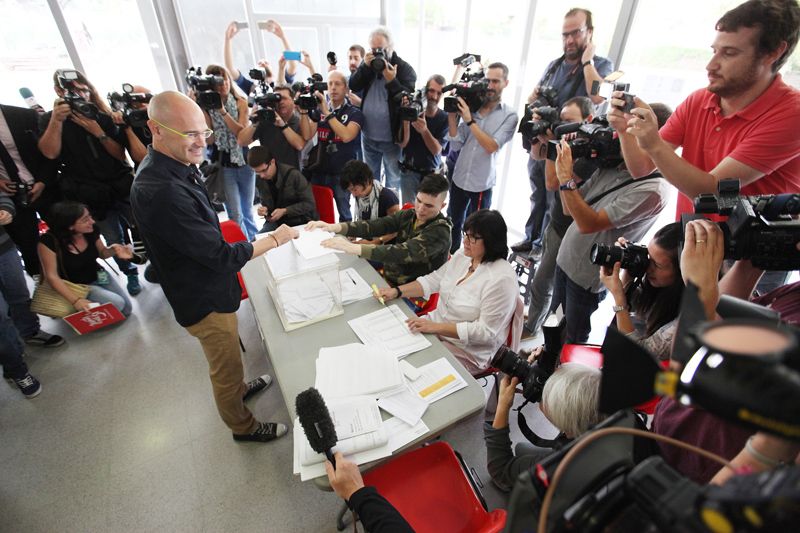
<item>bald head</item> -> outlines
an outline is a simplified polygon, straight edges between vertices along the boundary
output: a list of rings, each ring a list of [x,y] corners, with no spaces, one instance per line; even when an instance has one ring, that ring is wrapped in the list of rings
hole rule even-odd
[[[153,135],[153,148],[162,153],[185,164],[200,164],[204,159],[205,139],[200,135],[186,135],[203,132],[208,128],[202,110],[193,100],[181,93],[174,91],[165,91],[153,97],[148,108],[148,125]]]

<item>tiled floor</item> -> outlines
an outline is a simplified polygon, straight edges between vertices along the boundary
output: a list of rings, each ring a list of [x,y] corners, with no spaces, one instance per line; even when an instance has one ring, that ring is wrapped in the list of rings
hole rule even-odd
[[[205,360],[198,343],[177,325],[159,287],[143,281],[144,291],[134,299],[134,315],[118,327],[79,338],[60,322],[42,319],[43,329],[66,336],[68,344],[55,349],[31,348],[26,359],[33,373],[43,382],[43,392],[36,399],[26,400],[12,384],[2,381],[0,393],[0,532],[205,531],[334,532],[334,518],[342,503],[333,494],[320,491],[292,476],[290,437],[268,444],[236,444],[215,411]],[[504,506],[504,497],[487,480],[480,414],[457,425],[443,436],[474,466],[485,483],[484,494],[491,508]],[[241,335],[247,350],[243,357],[247,379],[271,370],[258,336],[250,306],[244,301],[239,313]],[[258,419],[289,422],[288,415],[276,385],[249,403]]]

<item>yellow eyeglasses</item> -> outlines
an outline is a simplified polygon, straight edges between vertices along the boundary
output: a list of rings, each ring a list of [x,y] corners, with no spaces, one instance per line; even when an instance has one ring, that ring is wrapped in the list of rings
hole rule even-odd
[[[183,138],[189,138],[193,140],[202,139],[204,140],[209,138],[214,132],[213,130],[209,129],[199,132],[181,132],[173,129],[165,125],[154,119],[152,119],[155,123],[169,131],[174,133],[178,135]]]

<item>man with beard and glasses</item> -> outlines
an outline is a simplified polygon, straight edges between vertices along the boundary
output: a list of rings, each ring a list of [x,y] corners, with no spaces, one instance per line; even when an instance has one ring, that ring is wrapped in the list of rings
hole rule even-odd
[[[451,254],[460,248],[463,224],[466,217],[479,209],[488,209],[491,205],[492,189],[496,181],[496,170],[499,151],[513,136],[518,120],[517,114],[506,104],[501,101],[503,90],[508,84],[508,68],[504,63],[496,62],[488,66],[485,77],[488,84],[485,100],[477,112],[473,113],[463,98],[457,96],[459,113],[448,113],[449,141],[451,151],[461,151],[453,170],[450,188],[450,203],[448,214],[452,221],[452,235]]]
[[[719,179],[739,178],[743,195],[774,194],[800,191],[800,138],[797,134],[797,121],[800,116],[800,92],[785,83],[778,72],[795,49],[800,31],[800,7],[795,0],[749,0],[724,14],[716,24],[716,36],[711,46],[713,54],[706,68],[709,81],[708,86],[693,93],[679,106],[664,127],[659,132],[653,114],[647,105],[638,100],[630,115],[613,108],[608,119],[620,134],[621,145],[629,169],[634,176],[645,176],[657,167],[664,177],[679,190],[678,214],[692,211],[692,199],[700,193],[716,193]],[[759,291],[782,285],[786,273],[768,274],[759,287]],[[622,104],[621,100],[612,97],[611,106]],[[681,157],[674,152],[679,145],[683,148]]]

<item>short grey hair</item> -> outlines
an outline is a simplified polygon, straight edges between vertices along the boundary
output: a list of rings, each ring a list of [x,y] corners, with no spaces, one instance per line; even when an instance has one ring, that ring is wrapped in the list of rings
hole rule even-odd
[[[384,37],[387,43],[387,49],[394,51],[394,42],[389,29],[384,26],[379,26],[372,31],[369,36],[369,40],[370,42],[375,35]]]
[[[598,412],[599,392],[601,376],[601,370],[578,363],[563,363],[548,379],[542,392],[542,405],[549,421],[561,431],[571,438],[579,436],[605,417]]]

